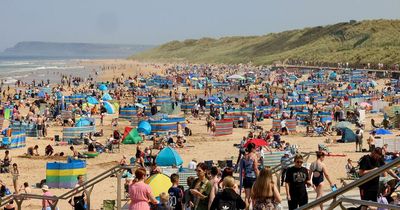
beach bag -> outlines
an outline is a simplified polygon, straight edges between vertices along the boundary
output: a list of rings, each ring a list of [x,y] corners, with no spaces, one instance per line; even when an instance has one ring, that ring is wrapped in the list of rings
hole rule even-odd
[[[80,196],[77,196],[73,198],[74,206],[74,210],[85,210],[86,208],[84,197],[84,195]]]
[[[378,203],[383,204],[388,204],[388,202],[386,198],[384,196],[380,195],[377,200]],[[388,210],[390,209],[383,208],[379,208],[376,210]]]

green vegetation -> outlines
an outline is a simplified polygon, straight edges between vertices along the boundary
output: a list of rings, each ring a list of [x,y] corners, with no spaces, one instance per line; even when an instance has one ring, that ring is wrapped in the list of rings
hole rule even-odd
[[[204,38],[197,40],[191,39],[183,41],[173,41],[131,57],[133,59],[149,61],[172,62],[211,63],[223,63],[232,64],[237,63],[270,64],[274,62],[283,62],[289,59],[295,59],[307,61],[331,63],[346,62],[357,64],[364,63],[377,63],[394,64],[400,62],[400,20],[368,20],[359,22],[353,21],[331,25],[268,34],[263,36],[231,37],[226,37],[218,39]]]

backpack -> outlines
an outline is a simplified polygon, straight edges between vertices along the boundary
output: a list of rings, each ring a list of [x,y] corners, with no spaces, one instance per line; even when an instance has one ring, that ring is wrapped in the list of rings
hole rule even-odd
[[[220,198],[218,204],[218,209],[221,210],[234,210],[238,209],[236,207],[236,200],[225,200],[221,198],[221,196],[222,192],[221,192],[216,195],[220,194],[219,195],[218,197]]]

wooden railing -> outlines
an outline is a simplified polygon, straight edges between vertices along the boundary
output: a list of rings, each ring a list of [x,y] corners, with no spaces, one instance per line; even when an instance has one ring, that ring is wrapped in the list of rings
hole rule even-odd
[[[107,170],[100,174],[85,182],[81,185],[77,187],[72,189],[65,193],[59,196],[48,196],[29,194],[17,194],[11,195],[6,197],[1,200],[0,207],[4,206],[12,200],[16,202],[18,210],[22,210],[22,202],[27,199],[49,200],[53,201],[50,206],[52,210],[57,210],[57,205],[59,200],[69,200],[70,198],[83,192],[85,192],[87,205],[87,209],[91,209],[90,206],[90,199],[92,191],[95,185],[113,175],[116,175],[117,181],[117,200],[116,204],[117,206],[117,210],[121,210],[122,207],[121,202],[122,201],[121,196],[121,181],[122,175],[125,170],[135,168],[131,165],[125,166],[117,165],[112,168]]]
[[[339,205],[339,203],[344,202],[350,202],[350,201],[354,202],[357,200],[353,200],[345,198],[344,198],[339,202],[338,196],[342,195],[347,192],[375,178],[381,174],[382,173],[390,169],[399,165],[400,163],[400,158],[396,158],[396,159],[389,163],[381,167],[366,174],[359,179],[345,186],[318,199],[305,205],[300,207],[299,210],[306,210],[311,209],[318,206],[323,203],[333,200],[331,207],[334,205]],[[365,205],[367,206],[372,203],[371,202],[363,201],[360,200],[356,202],[361,205]],[[398,206],[396,209],[400,209]]]

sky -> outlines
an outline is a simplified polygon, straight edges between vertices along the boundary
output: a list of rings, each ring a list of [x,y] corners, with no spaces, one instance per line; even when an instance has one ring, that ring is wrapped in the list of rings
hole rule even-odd
[[[175,40],[194,39],[204,37],[211,37],[216,38],[226,36],[260,35],[294,29],[331,24],[352,20],[379,19],[400,19],[400,0],[394,0],[196,0],[91,0],[0,0],[0,51],[22,41],[77,42],[98,43],[133,44],[149,44],[156,45]]]

